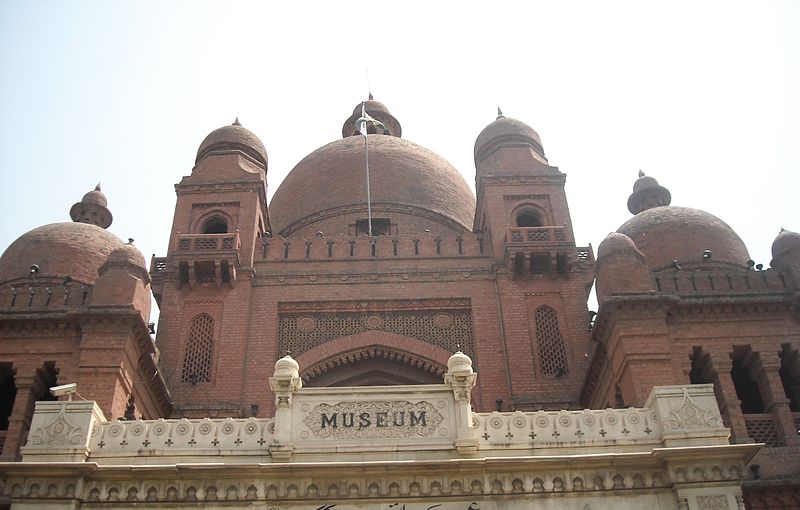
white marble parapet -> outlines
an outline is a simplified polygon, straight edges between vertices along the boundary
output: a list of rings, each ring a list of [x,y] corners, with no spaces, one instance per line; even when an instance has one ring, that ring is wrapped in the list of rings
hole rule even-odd
[[[615,451],[644,452],[666,447],[727,445],[729,430],[723,427],[711,385],[655,387],[646,407],[601,410],[471,413],[458,412],[467,402],[458,400],[463,388],[442,385],[355,388],[323,388],[295,389],[284,405],[282,423],[273,418],[167,419],[144,421],[106,421],[91,402],[58,402],[38,404],[27,446],[23,449],[24,461],[50,460],[87,461],[109,464],[133,463],[141,465],[164,462],[253,462],[257,463],[319,461],[332,454],[342,461],[348,458],[393,459],[412,459],[424,454],[428,458],[486,457],[516,455],[538,456],[600,454]]]
[[[92,461],[106,458],[136,456],[145,459],[156,457],[202,457],[204,462],[213,461],[214,456],[265,456],[274,439],[274,422],[273,418],[219,419],[164,419],[144,421],[113,421],[95,424],[91,434],[89,445]]]
[[[500,413],[473,413],[474,424],[479,436],[479,450],[491,449],[528,448],[544,449],[551,448],[577,448],[590,446],[651,445],[662,443],[661,428],[655,411],[647,408],[616,409],[567,411],[552,411]]]

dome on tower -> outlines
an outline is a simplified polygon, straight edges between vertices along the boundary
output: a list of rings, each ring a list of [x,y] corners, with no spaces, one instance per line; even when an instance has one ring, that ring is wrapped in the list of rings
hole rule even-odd
[[[203,158],[210,154],[219,153],[226,153],[232,151],[239,151],[266,167],[268,160],[267,152],[261,140],[253,133],[241,125],[237,119],[233,124],[228,126],[224,126],[213,131],[203,140],[198,149],[195,164],[199,163]]]
[[[112,251],[105,261],[105,265],[129,265],[146,270],[147,268],[146,262],[142,254],[132,243],[128,243]]]
[[[771,247],[771,252],[774,260],[784,255],[787,255],[793,252],[796,253],[800,253],[800,234],[782,228],[780,232],[776,237]]]
[[[614,232],[609,234],[600,244],[597,251],[597,258],[599,259],[614,253],[623,252],[637,251],[635,243],[627,236],[618,232]]]
[[[112,251],[123,246],[123,242],[105,229],[91,224],[72,222],[45,225],[34,229],[22,235],[8,247],[0,258],[0,279],[4,281],[28,277],[32,265],[39,266],[37,277],[69,278],[87,284],[93,285],[98,276],[98,270]]]
[[[395,136],[369,135],[368,140],[371,204],[402,210],[407,214],[421,214],[437,216],[458,224],[458,228],[469,229],[472,223],[475,205],[475,198],[461,174],[446,160],[428,149]],[[299,228],[301,220],[311,217],[332,216],[366,204],[365,163],[364,136],[346,136],[316,150],[299,162],[278,187],[269,206],[270,218],[276,233],[289,236]],[[385,124],[395,117],[380,117],[381,110],[369,108],[370,104],[375,108],[386,108],[380,102],[368,101],[367,113]],[[355,125],[355,120],[361,115],[360,104],[344,126]]]
[[[530,146],[540,157],[545,158],[543,147],[540,137],[536,131],[525,123],[515,119],[506,117],[500,114],[495,121],[485,127],[477,137],[474,148],[474,155],[476,164],[481,160],[502,146]]]
[[[730,226],[712,214],[693,208],[662,206],[642,211],[622,225],[617,231],[629,237],[647,258],[650,268],[658,270],[671,265],[673,260],[683,263],[704,261],[703,255],[706,250],[711,251],[711,260],[733,264],[745,267],[747,261],[750,257],[747,249],[742,240]]]
[[[98,276],[98,270],[112,252],[124,246],[123,242],[104,228],[111,223],[111,212],[106,208],[107,202],[98,184],[96,188],[85,195],[81,201],[72,206],[70,213],[74,221],[40,226],[22,235],[11,244],[0,257],[0,282],[30,277],[32,265],[37,267],[36,278],[68,278],[86,284],[93,284]]]
[[[375,134],[382,134],[399,137],[402,137],[402,129],[398,120],[392,115],[384,104],[373,99],[371,93],[369,99],[356,105],[351,116],[344,122],[342,130],[342,136],[347,137],[360,134],[357,129],[356,122],[362,115],[362,108],[370,116],[383,124],[385,129],[381,132],[376,129]]]
[[[680,264],[697,262],[712,263],[720,262],[745,267],[749,257],[748,250],[741,239],[732,228],[723,221],[710,213],[692,208],[669,206],[671,199],[669,190],[659,185],[656,180],[640,171],[628,201],[628,208],[635,216],[622,225],[617,232],[628,236],[646,257],[650,268],[654,270],[659,270],[672,265],[674,260]]]

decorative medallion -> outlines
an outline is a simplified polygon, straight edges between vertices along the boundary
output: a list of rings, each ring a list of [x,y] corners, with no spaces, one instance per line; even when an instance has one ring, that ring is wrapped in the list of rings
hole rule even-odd
[[[433,320],[434,327],[441,329],[448,329],[452,326],[454,322],[453,318],[450,314],[442,313],[436,315]]]
[[[696,405],[692,398],[689,396],[688,391],[684,387],[683,402],[676,410],[670,411],[670,415],[665,424],[668,429],[684,429],[714,427],[721,427],[722,424],[719,416],[711,410],[703,409]]]
[[[379,329],[383,328],[384,320],[382,317],[375,315],[370,315],[366,320],[366,325],[368,329]]]
[[[46,426],[36,429],[29,437],[29,442],[33,445],[39,446],[43,445],[66,444],[75,445],[79,444],[84,436],[81,433],[81,428],[75,426],[66,419],[64,412],[62,407],[62,410],[53,422]]]
[[[307,333],[315,330],[317,326],[317,322],[315,318],[306,316],[297,319],[297,329],[302,332]]]

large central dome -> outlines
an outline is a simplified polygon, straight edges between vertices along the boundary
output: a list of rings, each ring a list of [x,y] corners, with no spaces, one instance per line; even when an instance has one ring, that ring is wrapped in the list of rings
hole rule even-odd
[[[368,135],[371,203],[403,207],[411,214],[418,209],[434,213],[469,230],[473,221],[475,199],[465,180],[449,162],[431,151],[396,136],[376,134]],[[270,214],[276,234],[287,236],[308,223],[309,218],[326,212],[332,214],[366,204],[366,186],[364,136],[347,137],[324,146],[307,156],[292,170],[279,187],[270,203]]]

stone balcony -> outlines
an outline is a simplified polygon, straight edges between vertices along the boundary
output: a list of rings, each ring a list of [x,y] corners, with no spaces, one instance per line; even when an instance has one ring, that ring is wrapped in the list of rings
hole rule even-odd
[[[156,300],[160,299],[162,285],[166,274],[173,274],[176,284],[193,286],[199,284],[233,285],[237,278],[237,274],[240,268],[240,257],[241,239],[238,231],[233,233],[211,234],[178,234],[174,240],[167,257],[153,257],[151,261],[150,274],[153,281],[152,285]]]
[[[506,233],[505,239],[506,243],[521,244],[563,243],[567,241],[564,226],[545,226],[543,227],[509,227]]]
[[[233,233],[213,234],[178,234],[176,240],[176,246],[173,248],[179,252],[202,253],[225,251],[238,251],[241,244],[238,231]]]

